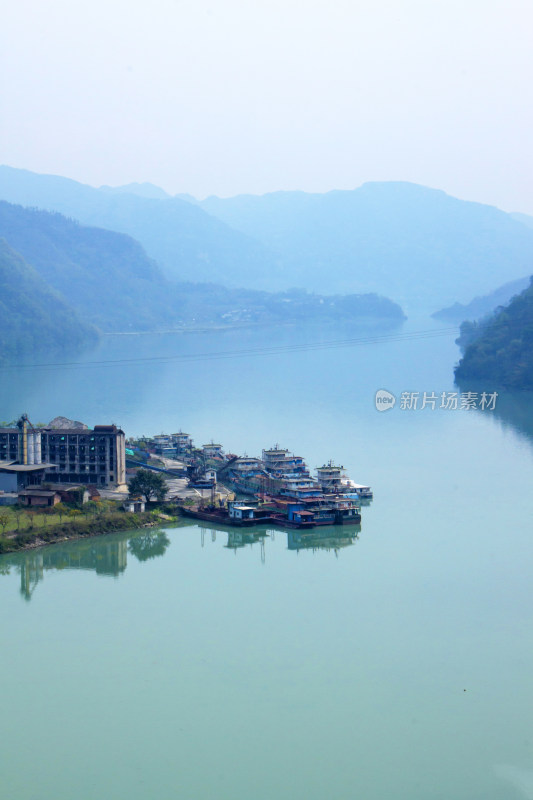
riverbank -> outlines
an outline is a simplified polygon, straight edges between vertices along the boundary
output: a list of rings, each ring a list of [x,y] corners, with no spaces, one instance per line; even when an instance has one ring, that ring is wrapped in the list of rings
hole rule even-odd
[[[0,536],[0,554],[10,553],[37,548],[51,544],[106,534],[129,529],[156,526],[164,522],[173,522],[178,519],[155,510],[136,513],[124,512],[113,512],[105,514],[100,514],[91,519],[76,520],[48,526],[47,528],[35,529],[7,533]]]

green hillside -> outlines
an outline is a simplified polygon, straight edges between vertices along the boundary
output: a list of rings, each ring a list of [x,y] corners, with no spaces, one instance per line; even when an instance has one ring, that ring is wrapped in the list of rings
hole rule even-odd
[[[461,337],[458,342],[465,347],[464,355],[455,370],[456,381],[482,380],[491,382],[494,386],[502,386],[510,388],[533,389],[533,278],[530,286],[517,296],[504,308],[488,319],[479,323],[464,323],[461,327]]]
[[[128,236],[101,229],[86,227],[59,214],[25,208],[0,201],[0,235],[36,269],[44,280],[78,311],[81,317],[105,331],[152,330],[164,324],[172,325],[177,313],[175,306],[177,299],[170,296],[168,284],[156,263],[149,259],[141,246]]]
[[[60,297],[50,289],[36,271],[23,260],[20,255],[10,248],[4,239],[0,239],[0,364],[33,355],[40,355],[46,352],[76,352],[84,347],[95,343],[98,338],[97,331],[82,321],[71,307]]]
[[[78,312],[80,318],[97,326],[104,332],[153,331],[206,326],[330,320],[380,321],[396,324],[405,319],[401,308],[390,300],[373,294],[355,294],[348,296],[323,296],[296,290],[280,293],[271,293],[248,289],[233,289],[214,284],[170,281],[163,274],[156,263],[148,258],[142,247],[129,236],[102,229],[86,227],[57,213],[22,207],[0,201],[0,235],[34,267],[44,281]]]

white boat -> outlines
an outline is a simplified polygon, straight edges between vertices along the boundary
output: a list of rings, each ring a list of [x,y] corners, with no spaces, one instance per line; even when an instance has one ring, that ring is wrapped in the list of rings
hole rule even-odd
[[[366,485],[358,484],[353,481],[347,478],[343,483],[349,489],[354,491],[360,498],[365,499],[373,499],[373,493],[370,486]]]

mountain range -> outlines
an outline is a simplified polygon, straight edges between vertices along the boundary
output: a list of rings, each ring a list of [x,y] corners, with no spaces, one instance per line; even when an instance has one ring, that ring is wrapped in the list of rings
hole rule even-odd
[[[351,191],[334,191],[323,194],[280,192],[259,196],[243,195],[232,198],[210,197],[198,203],[185,195],[170,197],[161,189],[150,184],[95,188],[58,176],[41,175],[8,167],[0,167],[0,197],[10,202],[60,212],[83,223],[124,233],[134,237],[160,266],[169,280],[208,281],[232,287],[281,291],[297,287],[324,294],[373,292],[393,298],[408,310],[431,312],[455,302],[464,303],[500,284],[523,277],[533,270],[533,230],[519,214],[511,215],[490,206],[459,200],[440,191],[408,183],[369,183]]]
[[[60,214],[0,201],[0,235],[4,243],[0,293],[3,326],[0,330],[0,358],[4,360],[25,352],[37,352],[40,344],[46,349],[54,339],[54,347],[79,346],[96,340],[95,326],[102,332],[129,332],[188,329],[200,326],[217,327],[264,323],[269,324],[342,320],[398,325],[404,318],[401,308],[390,300],[376,295],[322,296],[299,290],[273,293],[247,289],[233,289],[214,284],[170,281],[163,273],[156,262],[148,257],[140,244],[125,234],[81,224]]]
[[[533,268],[533,230],[510,215],[491,206],[459,200],[440,191],[408,183],[368,183],[353,191],[334,191],[323,194],[308,194],[301,192],[279,192],[262,196],[240,196],[228,199],[208,198],[200,204],[203,209],[275,251],[283,264],[291,282],[318,290],[334,285],[336,291],[350,291],[356,281],[363,291],[380,291],[401,303],[408,310],[431,311],[456,301],[465,303],[474,295],[484,293],[494,286],[529,273]]]
[[[143,246],[149,257],[156,260],[170,280],[212,282],[229,286],[279,290],[288,288],[274,278],[274,274],[281,271],[274,255],[260,243],[225,224],[192,203],[180,198],[159,199],[155,197],[157,186],[142,192],[143,184],[134,184],[132,188],[138,192],[94,188],[59,176],[38,175],[29,171],[0,166],[0,199],[16,204],[58,212],[85,225],[103,228],[132,236]],[[263,280],[265,272],[272,275],[272,280]]]

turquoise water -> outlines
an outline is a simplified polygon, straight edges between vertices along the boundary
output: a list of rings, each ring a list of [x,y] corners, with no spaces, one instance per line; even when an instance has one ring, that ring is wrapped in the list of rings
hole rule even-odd
[[[229,450],[254,454],[276,441],[303,454],[314,467],[331,457],[342,462],[353,479],[373,485],[376,499],[363,509],[362,530],[330,529],[300,548],[287,533],[266,531],[252,541],[228,540],[232,532],[189,525],[103,537],[0,559],[1,642],[2,736],[0,751],[1,796],[14,800],[182,798],[234,800],[382,798],[492,800],[533,797],[532,620],[533,418],[529,395],[500,395],[495,412],[393,409],[379,414],[374,408],[374,391],[452,391],[452,366],[457,357],[454,336],[242,357],[182,360],[171,357],[262,346],[264,332],[184,337],[127,337],[109,342],[87,360],[165,356],[163,361],[13,372],[0,387],[0,403],[6,420],[25,410],[37,422],[62,414],[93,423],[115,420],[130,434],[186,429],[200,443],[215,437]],[[278,331],[268,342],[280,347],[357,336],[353,331]],[[411,329],[429,329],[428,322],[411,323]]]

